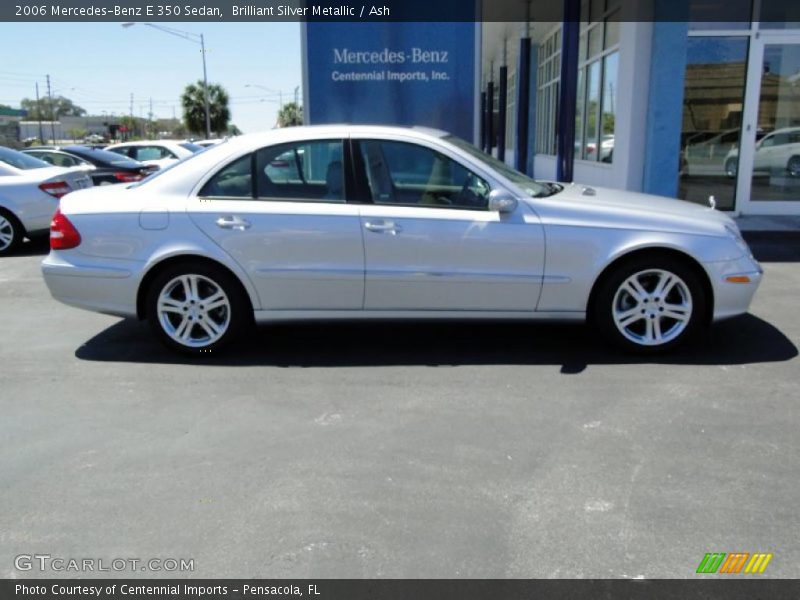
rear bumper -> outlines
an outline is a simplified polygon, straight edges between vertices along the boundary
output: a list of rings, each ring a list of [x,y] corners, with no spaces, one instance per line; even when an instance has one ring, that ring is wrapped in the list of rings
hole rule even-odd
[[[134,276],[134,269],[100,264],[84,264],[66,252],[51,252],[43,261],[41,267],[45,282],[53,298],[67,305],[88,310],[124,317],[136,317],[136,291],[139,277]]]
[[[718,321],[746,313],[759,286],[763,277],[763,270],[759,263],[751,255],[747,255],[735,260],[705,263],[705,267],[710,279],[714,295],[714,302],[713,321]],[[745,277],[749,281],[745,283],[733,283],[728,281],[728,277]]]

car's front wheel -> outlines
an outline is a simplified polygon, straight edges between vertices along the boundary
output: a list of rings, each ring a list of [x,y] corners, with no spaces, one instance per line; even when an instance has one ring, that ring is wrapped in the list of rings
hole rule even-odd
[[[595,297],[594,320],[606,337],[625,349],[642,353],[656,353],[671,349],[687,340],[696,332],[703,322],[707,304],[706,292],[697,274],[680,260],[666,257],[642,257],[623,264],[610,274],[601,284]]]
[[[209,264],[179,264],[166,268],[154,278],[147,296],[147,318],[157,337],[171,349],[190,354],[209,354],[229,343],[240,334],[243,326],[251,316],[244,292],[236,279],[223,269]]]
[[[0,210],[0,257],[10,253],[22,242],[24,235],[23,227],[13,215],[4,210]]]

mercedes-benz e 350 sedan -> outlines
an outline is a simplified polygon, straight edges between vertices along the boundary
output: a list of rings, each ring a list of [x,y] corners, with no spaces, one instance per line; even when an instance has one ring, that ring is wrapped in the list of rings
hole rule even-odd
[[[590,321],[611,340],[631,350],[658,351],[674,347],[711,322],[745,313],[763,274],[731,218],[718,211],[682,201],[619,191],[534,181],[457,138],[432,130],[380,127],[326,126],[291,128],[230,139],[136,184],[78,191],[63,198],[51,226],[51,251],[41,267],[52,296],[66,304],[114,315],[147,319],[158,337],[172,349],[200,353],[220,348],[256,322],[319,319],[477,318]]]

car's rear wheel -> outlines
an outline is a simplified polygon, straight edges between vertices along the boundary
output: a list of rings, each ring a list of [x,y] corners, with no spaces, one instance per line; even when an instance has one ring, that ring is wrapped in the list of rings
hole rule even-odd
[[[23,240],[24,234],[24,229],[17,219],[10,213],[4,210],[0,209],[0,256],[11,253]]]
[[[147,299],[147,318],[157,337],[171,349],[190,354],[209,354],[229,343],[238,336],[249,317],[249,305],[239,283],[224,269],[208,264],[178,264],[167,268],[155,277],[149,289]]]
[[[730,178],[734,178],[737,176],[738,168],[738,159],[732,158],[726,161],[725,165],[725,169],[726,175]]]
[[[602,282],[595,297],[594,320],[605,336],[624,349],[641,353],[654,353],[666,351],[680,345],[695,334],[703,322],[708,300],[704,287],[695,271],[679,260],[666,256],[662,257],[642,257],[622,264]]]
[[[800,177],[800,156],[793,156],[788,162],[787,166],[787,170],[790,176],[795,177]]]

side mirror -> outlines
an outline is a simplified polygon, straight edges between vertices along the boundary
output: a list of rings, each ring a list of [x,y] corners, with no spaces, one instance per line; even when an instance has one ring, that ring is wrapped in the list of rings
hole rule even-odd
[[[518,200],[511,194],[504,190],[497,189],[490,192],[489,196],[488,205],[489,210],[492,211],[502,213],[511,213],[517,208]]]

